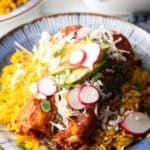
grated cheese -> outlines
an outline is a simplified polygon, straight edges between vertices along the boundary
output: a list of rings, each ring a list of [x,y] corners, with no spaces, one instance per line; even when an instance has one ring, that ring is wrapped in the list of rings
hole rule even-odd
[[[73,40],[74,36],[74,32],[72,32],[66,36],[62,39],[60,40],[55,44],[54,44],[52,48],[53,54],[56,52],[59,52],[64,46],[66,42],[72,43],[76,41],[74,38]]]
[[[60,130],[65,130],[65,128],[63,127],[64,126],[58,123],[56,123],[52,121],[50,121],[51,124],[56,127]]]
[[[25,72],[22,68],[21,70],[19,66],[18,68],[13,76],[11,80],[11,85],[12,89],[14,89],[15,85],[18,81],[19,76],[23,76],[25,73]]]
[[[93,39],[97,39],[100,44],[101,45],[105,44],[103,42],[103,40],[105,40],[109,43],[110,47],[107,53],[109,54],[111,59],[116,59],[118,61],[127,61],[125,56],[121,55],[124,53],[125,53],[129,54],[130,52],[125,50],[121,50],[117,48],[116,44],[120,42],[121,42],[122,38],[121,37],[114,41],[114,40],[113,36],[114,32],[110,30],[93,30],[90,35]]]
[[[101,29],[95,29],[97,30],[93,30],[90,34],[90,37],[94,39],[98,39],[102,38]]]
[[[68,91],[64,89],[61,90],[55,94],[55,98],[56,104],[58,111],[59,114],[61,115],[62,119],[63,122],[66,127],[67,128],[69,124],[69,120],[71,116],[77,116],[81,113],[78,111],[74,111],[69,107],[68,106],[67,100],[65,96],[66,95]]]
[[[79,29],[77,33],[77,37],[78,39],[83,38],[87,36],[91,33],[92,29],[87,27],[83,27]]]
[[[37,82],[36,84],[35,82],[31,84],[29,88],[30,92],[33,92],[31,93],[36,94],[38,91],[37,86]]]
[[[30,54],[32,53],[23,46],[17,42],[15,42],[16,47],[19,48],[20,51],[20,49],[25,51],[29,54]]]

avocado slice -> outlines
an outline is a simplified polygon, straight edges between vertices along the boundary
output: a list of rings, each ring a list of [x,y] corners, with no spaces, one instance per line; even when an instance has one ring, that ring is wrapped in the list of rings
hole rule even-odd
[[[88,43],[90,42],[88,41],[83,41],[76,43],[72,43],[66,44],[66,46],[60,51],[58,55],[61,56],[61,63],[60,67],[59,67],[54,71],[50,73],[55,76],[55,75],[59,75],[61,74],[65,75],[65,79],[64,79],[65,84],[70,84],[72,85],[78,82],[84,81],[85,80],[99,71],[101,67],[104,63],[106,53],[110,46],[109,45],[107,42],[103,42],[105,43],[100,47],[103,49],[103,53],[101,58],[100,59],[95,65],[94,69],[92,70],[88,69],[90,68],[79,66],[81,67],[76,67],[69,65],[68,61],[69,53],[74,50],[78,49],[82,49],[82,47]],[[70,74],[66,75],[66,70],[68,69],[70,70]]]
[[[90,68],[80,67],[79,69],[79,67],[72,70],[70,74],[71,75],[66,76],[65,81],[65,83],[69,84],[73,84],[77,82],[85,80],[96,73],[100,70],[101,66],[103,66],[104,63],[105,65],[105,57],[107,52],[110,47],[108,43],[105,42],[103,46],[102,45],[103,52],[102,56],[99,61],[95,64],[95,68],[92,70],[88,69]]]
[[[96,64],[94,69],[92,70],[91,70],[88,68],[84,67],[76,68],[71,71],[70,75],[66,76],[65,81],[66,84],[72,84],[83,81],[84,80],[85,80],[96,73],[97,72],[98,72],[100,68],[103,64],[103,62],[100,62]]]
[[[75,83],[80,80],[81,80],[87,75],[91,72],[90,71],[88,68],[82,68],[84,67],[80,68],[77,68],[72,70],[69,76],[68,74],[65,79],[65,83],[67,84],[71,84]]]
[[[82,49],[83,46],[87,44],[87,42],[85,41],[80,41],[82,42],[74,43],[69,43],[65,45],[63,49],[57,53],[57,51],[54,55],[54,57],[61,56],[61,59],[60,66],[57,68],[52,72],[50,73],[53,75],[59,74],[65,72],[66,69],[71,69],[76,68],[70,65],[69,64],[68,59],[69,61],[69,54],[73,51],[78,49]]]

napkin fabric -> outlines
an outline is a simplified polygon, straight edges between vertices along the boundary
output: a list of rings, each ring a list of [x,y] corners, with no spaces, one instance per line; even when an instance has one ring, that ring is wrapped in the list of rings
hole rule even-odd
[[[137,13],[130,14],[128,17],[128,21],[137,25],[145,30],[150,33],[150,12],[135,12]]]

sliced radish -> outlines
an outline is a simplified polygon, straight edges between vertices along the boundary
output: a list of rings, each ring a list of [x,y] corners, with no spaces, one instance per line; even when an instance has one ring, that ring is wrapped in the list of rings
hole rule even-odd
[[[89,68],[93,70],[94,68],[95,63],[97,62],[100,57],[102,53],[102,51],[97,43],[91,43],[87,45],[83,48],[87,55],[86,60],[84,61],[82,65]]]
[[[78,98],[79,90],[77,89],[73,89],[75,90],[71,90],[68,94],[68,103],[71,108],[75,110],[81,110],[85,108],[85,105],[84,105],[80,102]]]
[[[75,50],[73,51],[72,51],[69,57],[69,61],[70,65],[75,66],[83,65],[81,64],[84,62],[86,58],[86,52],[82,50]]]
[[[130,113],[126,116],[124,118],[120,123],[120,126],[128,132],[134,135],[141,135],[147,132],[150,128],[150,118],[145,114],[141,112],[132,112]]]
[[[38,84],[38,88],[39,92],[47,96],[49,96],[53,95],[56,91],[56,85],[54,80],[48,77],[45,77],[41,79]]]
[[[83,85],[80,90],[79,93],[78,97],[81,103],[85,105],[89,105],[88,106],[92,104],[95,104],[100,98],[100,96],[98,90],[92,85]]]

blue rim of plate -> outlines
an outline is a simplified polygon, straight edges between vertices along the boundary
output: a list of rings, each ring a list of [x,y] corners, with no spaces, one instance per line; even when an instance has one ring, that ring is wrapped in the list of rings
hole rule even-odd
[[[12,38],[14,33],[22,29],[22,34],[23,32],[25,37],[21,38],[23,39],[24,38],[28,39],[27,49],[31,50],[31,45],[30,39],[32,35],[37,36],[37,40],[33,39],[34,40],[34,44],[36,44],[40,38],[40,33],[45,30],[50,33],[54,34],[65,26],[67,25],[78,24],[94,28],[98,28],[100,25],[104,25],[104,28],[116,29],[126,35],[133,47],[133,48],[140,49],[146,53],[142,54],[140,50],[139,50],[137,55],[142,58],[142,61],[144,59],[144,67],[148,68],[150,71],[150,65],[146,63],[145,62],[150,62],[150,56],[149,58],[150,53],[148,50],[150,47],[150,34],[141,28],[131,23],[130,23],[123,19],[119,17],[102,14],[97,13],[77,12],[72,12],[70,13],[62,13],[54,14],[42,17],[40,17],[32,21],[19,26],[15,28],[8,32],[0,38],[0,50],[3,46],[1,44],[8,36]],[[36,32],[32,32],[28,31],[31,30],[28,28],[32,28],[33,25],[35,25],[34,30]],[[21,45],[23,41],[17,38],[17,42],[21,41]],[[94,18],[91,21],[93,22],[89,22],[90,18]],[[57,22],[58,20],[62,21],[58,24]],[[12,48],[14,44],[15,43],[11,43]],[[47,24],[51,25],[51,28],[49,25],[49,28]],[[138,44],[140,43],[144,43],[142,45]],[[0,69],[2,67],[1,63],[0,65]],[[26,30],[28,32],[28,36],[26,32]],[[0,61],[1,59],[1,53],[0,55]],[[121,31],[125,29],[123,32]],[[144,49],[143,45],[145,45]]]
[[[4,66],[9,63],[9,59],[12,53],[16,52],[15,51],[16,46],[15,45],[15,41],[19,43],[24,47],[31,51],[34,45],[37,44],[40,38],[42,32],[45,31],[51,34],[55,33],[67,25],[79,24],[85,26],[95,28],[99,28],[97,27],[104,28],[115,29],[126,35],[129,40],[134,48],[136,49],[136,55],[142,59],[144,63],[144,67],[145,67],[150,70],[150,34],[145,31],[142,29],[128,22],[123,20],[120,18],[106,15],[91,13],[64,13],[62,14],[56,14],[48,16],[43,18],[43,17],[36,19],[33,21],[17,27],[3,36],[0,40],[0,69]],[[9,147],[9,150],[11,146],[12,148],[12,143],[10,144],[7,139],[1,138],[2,132],[0,132],[0,146],[3,141],[5,145]],[[149,149],[144,149],[145,150],[149,150],[150,148],[150,144],[146,143]]]
[[[25,13],[29,11],[33,8],[35,7],[43,1],[44,0],[29,0],[28,2],[11,11],[11,12],[5,15],[0,15],[0,22],[2,22],[12,19]]]
[[[66,12],[62,13],[58,13],[49,15],[43,17],[39,17],[29,22],[19,25],[15,28],[11,30],[10,31],[5,33],[1,38],[0,36],[0,40],[4,38],[9,34],[16,31],[17,29],[23,27],[23,26],[31,24],[46,18],[55,18],[61,16],[71,16],[76,15],[80,16],[81,15],[94,16],[106,18],[120,20],[120,21],[125,23],[129,25],[131,25],[139,30],[140,30],[144,33],[145,31],[145,33],[150,35],[150,33],[149,33],[140,27],[135,25],[135,24],[132,23],[127,21],[127,20],[122,18],[122,17],[117,16],[113,16],[99,13],[93,13],[89,12],[91,13],[85,12]],[[38,1],[42,1],[44,0],[40,0]]]

